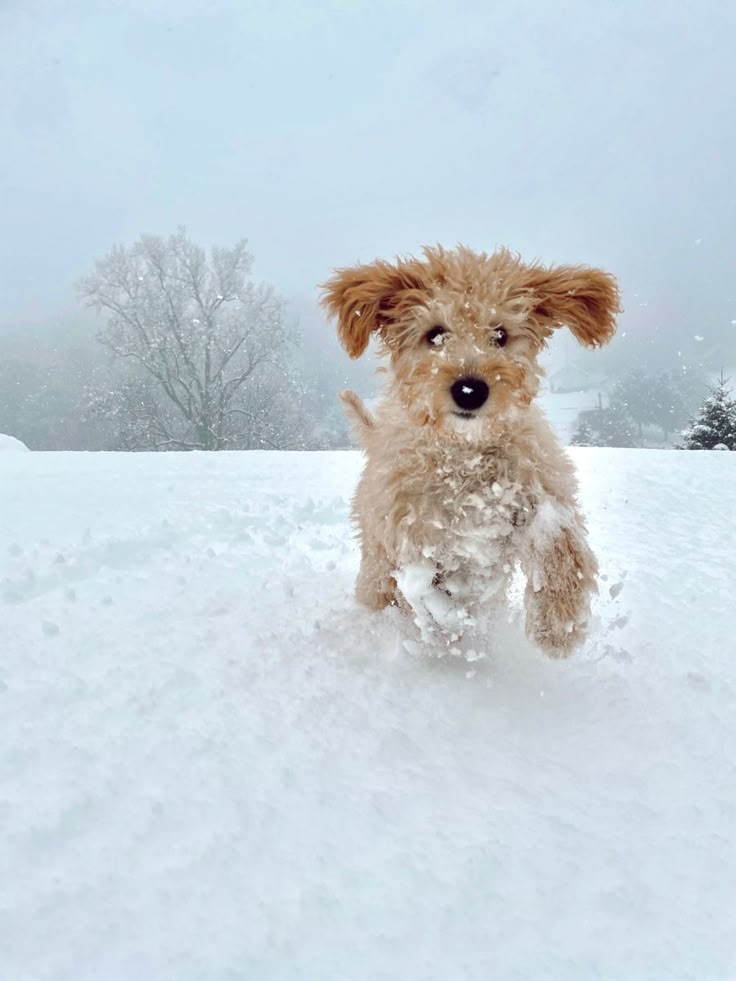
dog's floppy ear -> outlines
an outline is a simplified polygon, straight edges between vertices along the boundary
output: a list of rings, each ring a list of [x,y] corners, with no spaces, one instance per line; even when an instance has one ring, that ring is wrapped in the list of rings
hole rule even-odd
[[[329,314],[338,318],[338,335],[343,346],[351,358],[357,358],[366,350],[372,332],[383,334],[390,323],[408,307],[421,302],[426,296],[425,280],[421,264],[414,260],[401,260],[395,265],[382,261],[336,270],[332,278],[322,285],[322,304]]]
[[[529,278],[525,284],[532,295],[531,317],[539,321],[546,333],[554,327],[567,326],[581,344],[591,347],[601,346],[612,338],[616,329],[616,316],[621,310],[618,286],[613,276],[601,270],[583,266],[562,266],[552,267],[532,266],[527,268]]]

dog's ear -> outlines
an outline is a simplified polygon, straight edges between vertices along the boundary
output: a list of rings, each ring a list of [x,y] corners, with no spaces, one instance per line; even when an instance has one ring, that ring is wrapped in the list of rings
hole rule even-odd
[[[538,321],[546,333],[556,327],[567,326],[580,343],[589,347],[601,346],[612,338],[616,329],[616,315],[621,311],[619,292],[615,277],[601,270],[582,266],[560,266],[547,268],[540,266],[527,267],[528,278],[525,284],[532,296],[531,316]]]
[[[414,260],[401,260],[395,265],[381,261],[349,268],[336,270],[332,278],[322,285],[321,303],[330,315],[338,318],[338,335],[343,346],[351,358],[357,358],[366,350],[372,332],[385,335],[388,327],[402,312],[426,298],[425,276],[421,263]]]

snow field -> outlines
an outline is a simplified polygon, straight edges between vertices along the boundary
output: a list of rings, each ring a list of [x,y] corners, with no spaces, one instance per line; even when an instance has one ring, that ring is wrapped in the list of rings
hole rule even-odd
[[[361,466],[358,454],[5,454],[0,469],[0,971],[2,979],[285,979],[728,978],[736,977],[736,632],[733,597],[736,568],[736,460],[731,454],[578,449],[582,499],[603,577],[590,644],[568,662],[550,662],[525,642],[518,622],[502,624],[490,657],[473,662],[408,653],[411,631],[394,611],[373,615],[353,605],[352,586],[358,559],[348,524],[349,498]]]

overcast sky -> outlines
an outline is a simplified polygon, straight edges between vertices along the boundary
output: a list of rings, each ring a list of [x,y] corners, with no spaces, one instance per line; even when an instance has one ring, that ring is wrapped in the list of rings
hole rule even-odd
[[[255,2],[251,0],[70,0],[52,3],[0,1],[0,324],[32,319],[74,304],[73,282],[115,242],[131,242],[142,232],[168,233],[184,223],[195,241],[227,243],[246,235],[256,258],[256,273],[288,294],[310,295],[332,266],[417,250],[424,242],[462,243],[486,250],[502,242],[530,257],[601,264],[621,276],[629,330],[715,336],[733,344],[736,311],[736,2],[595,0],[443,2]]]

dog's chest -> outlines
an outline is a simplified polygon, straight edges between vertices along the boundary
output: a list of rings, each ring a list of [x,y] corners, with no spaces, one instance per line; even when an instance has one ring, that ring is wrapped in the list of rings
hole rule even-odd
[[[428,475],[417,516],[421,526],[418,530],[424,557],[434,560],[442,569],[494,576],[509,550],[510,542],[515,532],[525,525],[530,515],[532,505],[528,494],[509,470],[478,454],[478,457],[440,460]]]

